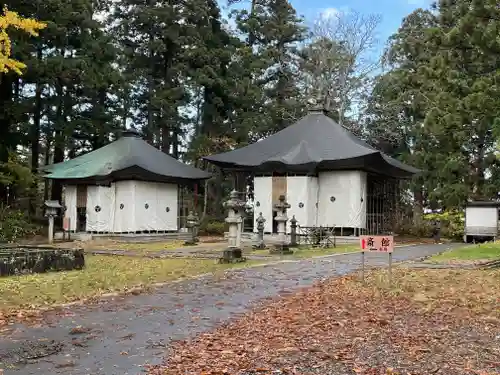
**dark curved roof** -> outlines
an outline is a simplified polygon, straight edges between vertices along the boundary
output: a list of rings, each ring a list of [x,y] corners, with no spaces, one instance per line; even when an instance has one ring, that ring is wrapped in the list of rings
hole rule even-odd
[[[210,178],[210,174],[181,162],[159,150],[141,139],[137,133],[132,131],[127,131],[117,140],[103,147],[65,162],[49,165],[43,168],[44,172],[48,173],[44,178],[63,180],[68,183],[94,183],[100,181],[107,182],[121,180],[139,180],[155,182],[169,182],[173,183],[192,182]]]
[[[205,157],[204,159],[222,168],[231,169],[250,170],[256,172],[276,172],[309,173],[324,170],[356,169],[399,178],[408,178],[420,171],[380,152],[365,142],[359,139],[321,111],[313,111],[294,124],[260,141],[242,148],[219,154]]]

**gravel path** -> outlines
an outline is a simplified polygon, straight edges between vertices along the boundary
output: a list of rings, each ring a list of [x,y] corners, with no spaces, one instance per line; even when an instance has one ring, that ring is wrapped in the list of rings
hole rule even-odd
[[[308,286],[321,279],[349,273],[359,268],[361,258],[359,253],[352,253],[308,260],[293,261],[272,265],[232,271],[226,277],[217,279],[211,276],[169,284],[159,289],[153,294],[124,297],[91,306],[76,306],[67,310],[65,316],[57,315],[47,317],[52,323],[39,328],[18,325],[10,335],[1,335],[0,344],[0,368],[4,367],[4,374],[43,375],[55,374],[80,375],[136,375],[143,371],[143,365],[147,363],[155,364],[161,361],[168,343],[172,340],[189,338],[245,311],[261,299],[291,292],[297,288]],[[439,245],[422,245],[397,248],[393,256],[395,262],[418,258],[441,252],[448,248],[461,245],[443,244]],[[367,254],[366,261],[369,266],[387,266],[387,254]]]

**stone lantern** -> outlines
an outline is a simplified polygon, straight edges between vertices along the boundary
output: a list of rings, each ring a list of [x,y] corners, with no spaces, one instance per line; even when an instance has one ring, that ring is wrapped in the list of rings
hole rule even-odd
[[[56,200],[50,200],[44,202],[45,212],[45,217],[47,217],[49,222],[48,237],[48,241],[50,244],[53,243],[54,231],[54,218],[58,216],[59,212],[59,210],[61,210],[63,206]]]
[[[277,214],[274,220],[277,222],[278,239],[278,243],[275,247],[274,251],[270,252],[287,253],[291,253],[291,250],[290,250],[286,240],[286,225],[288,218],[286,212],[291,206],[286,200],[286,197],[283,195],[279,195],[279,202],[274,205],[273,208],[277,213]]]
[[[297,222],[298,222],[295,217],[295,215],[294,214],[292,218],[290,221],[290,245],[291,247],[295,247],[298,245],[297,242]]]
[[[266,219],[263,216],[261,211],[260,213],[256,220],[257,224],[257,242],[253,247],[256,249],[265,249],[264,236],[264,232]]]
[[[193,213],[193,211],[190,211],[186,219],[186,227],[188,228],[190,235],[190,239],[185,242],[186,247],[187,246],[191,245],[195,245],[197,244],[199,240],[197,237],[198,228],[199,222],[198,216]]]
[[[238,198],[238,194],[234,189],[230,194],[230,199],[224,203],[224,208],[228,209],[228,215],[225,221],[229,224],[228,243],[228,249],[223,251],[223,256],[220,260],[221,263],[232,263],[246,261],[242,256],[240,226],[242,222],[242,214],[247,204],[242,200]]]

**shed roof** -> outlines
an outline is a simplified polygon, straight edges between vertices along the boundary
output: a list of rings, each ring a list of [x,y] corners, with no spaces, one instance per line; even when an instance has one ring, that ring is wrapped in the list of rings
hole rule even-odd
[[[485,207],[489,208],[500,207],[500,202],[496,201],[470,201],[466,203],[466,207]]]
[[[94,183],[100,181],[109,182],[119,180],[141,180],[145,181],[179,183],[206,179],[210,177],[208,173],[183,163],[173,158],[144,141],[136,131],[126,131],[121,138],[101,148],[67,161],[46,166],[42,170],[47,173],[44,177],[51,179],[63,180],[67,183]]]
[[[303,172],[308,173],[321,170],[328,170],[357,169],[398,178],[408,178],[421,171],[386,155],[355,136],[321,111],[311,111],[308,115],[286,128],[260,141],[239,149],[215,155],[205,157],[204,159],[223,168],[232,169],[251,170],[257,172]]]

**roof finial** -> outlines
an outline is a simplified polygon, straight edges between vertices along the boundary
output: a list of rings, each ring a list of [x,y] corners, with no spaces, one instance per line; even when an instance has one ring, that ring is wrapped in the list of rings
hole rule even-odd
[[[122,137],[130,137],[141,138],[141,136],[139,132],[134,128],[130,127],[132,128],[126,129],[122,132]]]
[[[326,114],[327,110],[325,101],[326,101],[320,90],[318,90],[315,96],[311,97],[308,101],[309,113],[321,113]]]

